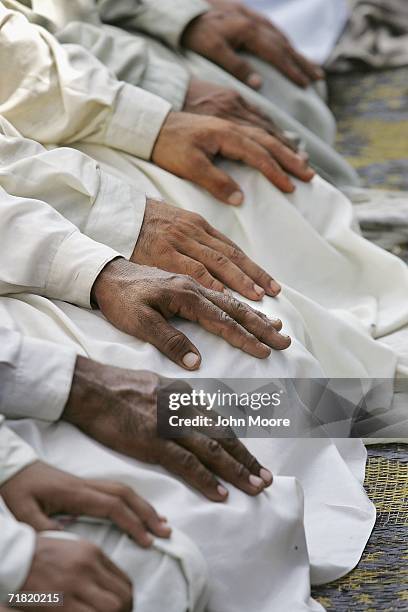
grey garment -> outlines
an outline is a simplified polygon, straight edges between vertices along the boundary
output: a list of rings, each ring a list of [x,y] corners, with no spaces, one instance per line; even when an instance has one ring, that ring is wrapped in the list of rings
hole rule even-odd
[[[180,64],[175,63],[172,57],[166,58],[164,54],[156,53],[145,41],[141,35],[136,36],[114,26],[73,21],[68,24],[57,32],[56,36],[60,43],[66,45],[79,45],[85,48],[111,71],[117,79],[141,88],[166,100],[171,104],[173,110],[178,111],[182,109],[190,80],[190,75],[188,70]]]
[[[160,39],[167,44],[173,47],[178,47],[183,33],[188,24],[195,18],[209,10],[210,6],[203,0],[93,0],[97,5],[101,18],[105,23],[125,28],[132,31],[138,30]]]
[[[352,15],[346,28],[327,63],[328,70],[339,72],[346,72],[362,65],[378,69],[408,65],[408,0],[352,0]]]
[[[182,109],[190,75],[237,89],[244,96],[258,106],[284,130],[297,134],[310,156],[312,165],[322,177],[337,186],[359,185],[358,175],[351,167],[332,147],[335,134],[335,125],[333,117],[327,107],[312,87],[307,90],[299,88],[270,66],[256,58],[250,57],[265,80],[261,94],[257,93],[214,64],[195,54],[172,49],[150,35],[135,31],[135,27],[146,30],[146,22],[156,36],[166,39],[158,25],[165,23],[174,32],[179,31],[172,22],[175,18],[179,25],[188,21],[194,11],[205,10],[200,0],[196,0],[189,5],[185,0],[178,0],[169,7],[169,0],[137,2],[132,0],[97,0],[101,18],[112,25],[102,26],[94,14],[95,0],[74,0],[75,7],[89,8],[89,18],[85,22],[70,22],[73,12],[65,12],[65,8],[71,6],[67,0],[53,0],[54,12],[58,7],[63,18],[55,20],[64,25],[57,35],[61,43],[81,45],[108,67],[118,79],[147,90],[167,100],[176,111]],[[46,0],[34,0],[45,11]],[[166,7],[173,17],[169,20],[163,17]],[[145,22],[141,25],[142,14]],[[48,17],[53,13],[46,11]]]
[[[336,133],[336,123],[333,115],[325,102],[327,95],[327,86],[325,81],[320,81],[306,89],[299,87],[266,62],[252,55],[241,53],[243,57],[254,66],[256,72],[262,76],[263,86],[258,92],[280,109],[284,109],[285,113],[300,123],[311,132],[328,145],[333,146],[335,141]]]
[[[345,194],[354,205],[354,213],[365,238],[385,249],[397,253],[400,245],[408,243],[408,193],[404,192],[358,188],[351,188],[343,190]]]
[[[257,92],[239,81],[231,75],[206,59],[191,52],[187,52],[182,55],[175,56],[179,61],[183,61],[195,77],[214,82],[235,89],[250,102],[257,106],[278,125],[283,129],[298,135],[310,157],[311,164],[320,176],[337,187],[341,188],[345,186],[358,186],[360,181],[356,172],[346,160],[341,157],[331,145],[334,137],[335,127],[331,113],[312,87],[305,90],[299,88],[273,68],[260,60],[255,59],[256,65],[264,80],[262,91]]]

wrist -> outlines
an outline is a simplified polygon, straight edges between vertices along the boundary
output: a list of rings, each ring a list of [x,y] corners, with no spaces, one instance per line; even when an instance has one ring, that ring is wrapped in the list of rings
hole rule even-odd
[[[100,308],[105,296],[111,292],[115,284],[115,282],[123,269],[123,265],[128,261],[119,256],[107,263],[95,280],[91,290],[91,303],[95,308]]]
[[[60,419],[85,429],[87,424],[93,420],[100,406],[100,399],[102,396],[103,382],[104,378],[103,373],[105,366],[85,357],[78,356],[76,362],[72,383],[68,399]]]

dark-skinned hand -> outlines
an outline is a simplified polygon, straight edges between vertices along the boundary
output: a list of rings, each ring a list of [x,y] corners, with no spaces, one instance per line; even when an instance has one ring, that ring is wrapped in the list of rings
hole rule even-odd
[[[217,502],[227,501],[228,492],[216,477],[222,478],[250,495],[257,495],[272,483],[272,476],[231,432],[221,439],[214,439],[199,430],[190,435],[172,440],[159,437],[157,431],[157,411],[159,391],[167,392],[169,381],[155,374],[144,371],[134,371],[103,365],[78,356],[70,396],[61,418],[71,423],[99,442],[121,453],[147,463],[160,465],[171,473],[176,475],[211,500]],[[192,390],[184,381],[176,381],[177,390],[184,393]]]
[[[36,548],[28,576],[20,591],[39,593],[63,593],[63,608],[70,612],[131,612],[133,608],[133,586],[127,575],[120,569],[96,546],[85,540],[69,540],[38,536]],[[24,605],[24,611],[35,612],[46,612],[50,610],[50,605]]]
[[[307,157],[302,153],[296,153],[284,144],[276,137],[259,127],[250,126],[215,117],[182,112],[170,112],[161,128],[152,153],[152,161],[162,168],[175,175],[191,181],[210,192],[214,197],[227,204],[238,206],[243,202],[244,196],[240,187],[232,177],[213,162],[218,157],[241,162],[259,171],[283,193],[292,193],[296,188],[288,174],[308,183],[316,173],[308,166]]]
[[[166,271],[189,275],[206,288],[221,292],[226,286],[252,300],[261,300],[265,293],[274,298],[282,288],[273,278],[247,257],[239,247],[205,221],[200,215],[153,199],[147,199],[143,224],[134,250],[130,260],[135,263],[159,268]]]
[[[130,488],[118,483],[102,480],[81,479],[40,461],[36,461],[19,472],[0,486],[0,494],[16,519],[32,526],[36,531],[58,530],[63,528],[54,515],[85,516],[109,520],[141,546],[148,547],[153,543],[153,535],[166,538],[170,536],[170,530],[163,518],[159,516],[151,506]]]
[[[325,77],[322,69],[295,50],[286,36],[267,18],[239,2],[232,0],[208,0],[212,8],[193,20],[185,29],[182,39],[183,46],[209,59],[254,89],[259,89],[262,84],[262,78],[247,60],[240,55],[238,51],[245,51],[269,63],[290,80],[304,89],[314,81]]]
[[[288,137],[275,123],[256,106],[247,102],[243,96],[237,91],[231,88],[210,82],[192,78],[190,81],[185,100],[183,110],[184,112],[217,117],[245,125],[261,128],[279,140],[287,147],[296,153],[298,150],[298,142]],[[306,153],[303,154],[306,162],[308,158]]]
[[[271,349],[280,350],[288,348],[291,342],[290,338],[279,333],[282,327],[282,322],[278,320],[274,321],[228,294],[206,289],[191,277],[168,272],[155,268],[135,264],[119,257],[107,264],[96,279],[92,291],[92,299],[107,319],[120,330],[152,344],[170,359],[185,369],[192,371],[199,369],[201,356],[196,346],[179,330],[174,327],[168,320],[174,317],[179,317],[199,323],[204,329],[221,337],[233,346],[255,357],[263,359],[270,355]]]

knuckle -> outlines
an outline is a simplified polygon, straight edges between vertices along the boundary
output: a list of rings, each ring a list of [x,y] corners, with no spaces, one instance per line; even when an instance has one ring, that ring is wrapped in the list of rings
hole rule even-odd
[[[229,256],[232,261],[236,262],[240,262],[244,259],[244,254],[238,247],[234,246],[229,248]]]
[[[185,470],[190,471],[195,470],[197,466],[197,460],[193,454],[186,452],[182,453],[179,459],[180,464]]]
[[[212,37],[211,43],[210,41],[212,52],[218,55],[220,55],[224,53],[225,48],[225,44],[224,40],[221,36],[217,36],[213,38]]]
[[[132,488],[128,486],[123,484],[119,484],[118,487],[118,492],[121,497],[124,498],[134,497],[136,495],[135,494]]]
[[[219,455],[220,454],[221,448],[220,444],[215,440],[214,439],[210,439],[207,444],[208,450],[212,456],[217,455]]]
[[[248,469],[251,473],[256,471],[259,466],[258,462],[253,455],[249,455],[246,462]]]
[[[234,432],[230,427],[225,425],[220,428],[218,428],[219,434],[220,440],[221,438],[224,442],[229,442],[236,439],[236,436]]]
[[[94,544],[88,541],[83,540],[77,548],[77,554],[76,565],[79,567],[84,568],[94,564],[100,557],[100,549]]]
[[[219,267],[224,267],[228,265],[230,263],[227,257],[224,255],[220,253],[216,253],[216,251],[213,256],[214,260],[214,263]]]
[[[247,468],[242,464],[240,463],[238,463],[235,470],[236,476],[239,479],[246,479],[248,472]]]
[[[118,497],[113,497],[108,503],[107,509],[110,514],[112,515],[116,515],[120,513],[123,509],[123,504],[122,500]]]
[[[219,321],[223,324],[233,328],[237,326],[236,321],[230,317],[230,316],[227,312],[223,311],[221,311],[218,316],[219,317]]]
[[[223,327],[228,327],[229,331],[236,332],[239,330],[239,326],[237,322],[233,318],[229,316],[229,314],[223,311],[222,311],[219,316],[219,320]]]
[[[199,263],[193,263],[191,267],[191,271],[194,277],[195,278],[200,280],[207,277],[209,275],[208,274],[207,270],[203,264]]]
[[[184,348],[186,341],[184,337],[180,332],[174,331],[174,334],[169,335],[163,342],[163,348],[171,354],[177,353]]]
[[[174,278],[173,283],[174,288],[178,291],[182,293],[190,291],[195,287],[195,282],[193,278],[189,275],[185,275],[179,274]]]
[[[107,597],[105,601],[107,608],[107,612],[120,612],[123,610],[123,606],[125,602],[124,600],[119,599],[119,597],[118,597],[112,593],[109,594],[109,600]]]
[[[203,217],[198,213],[188,211],[187,210],[190,221],[191,221],[196,225],[203,225],[205,221]]]

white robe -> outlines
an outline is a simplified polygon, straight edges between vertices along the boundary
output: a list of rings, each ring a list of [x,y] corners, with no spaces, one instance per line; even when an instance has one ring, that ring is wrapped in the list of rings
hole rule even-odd
[[[362,487],[366,454],[359,440],[246,440],[249,447],[275,475],[273,487],[255,500],[230,487],[230,499],[226,505],[213,504],[164,471],[114,454],[65,424],[52,424],[59,412],[43,417],[43,424],[27,421],[14,422],[13,426],[48,462],[79,475],[112,478],[129,484],[163,512],[192,545],[186,545],[185,558],[198,546],[206,562],[210,612],[318,610],[318,605],[310,600],[310,581],[322,583],[342,576],[357,563],[374,522],[375,512]],[[265,298],[260,307],[266,314],[280,316],[294,341],[290,349],[264,360],[255,360],[185,320],[175,323],[201,348],[203,359],[200,377],[229,378],[233,362],[234,377],[269,378],[343,376],[394,376],[399,356],[370,337],[369,329],[380,335],[408,322],[406,299],[407,271],[400,261],[369,244],[350,230],[351,206],[341,194],[317,178],[311,186],[299,185],[297,195],[287,198],[250,170],[232,168],[232,172],[247,184],[247,202],[240,211],[221,205],[197,189],[145,163],[104,148],[90,146],[91,154],[109,159],[110,172],[136,182],[138,188],[111,178],[109,194],[116,226],[120,228],[131,210],[137,210],[129,196],[135,188],[156,194],[158,186],[169,191],[177,205],[193,204],[239,241],[245,238],[259,210],[264,226],[270,228],[267,248],[261,238],[250,242],[280,267],[278,278],[301,278],[291,270],[295,262],[304,263],[306,276],[301,281],[308,298],[286,286],[278,299]],[[74,150],[56,149],[47,152],[39,145],[21,138],[3,121],[3,167],[0,184],[12,194],[11,199],[3,192],[2,210],[15,210],[8,224],[1,226],[3,251],[0,261],[0,279],[7,277],[6,294],[12,292],[13,275],[17,278],[16,293],[0,299],[0,319],[5,326],[20,330],[25,336],[50,340],[98,360],[124,367],[149,368],[171,378],[185,374],[151,346],[118,331],[88,307],[92,276],[79,294],[71,293],[76,270],[70,266],[76,250],[68,245],[59,261],[59,273],[67,282],[48,286],[48,299],[42,296],[42,280],[35,296],[29,280],[37,270],[46,275],[47,267],[37,264],[49,258],[47,235],[76,219],[84,232],[95,225],[86,221],[97,217],[99,237],[104,233],[107,247],[92,242],[89,259],[95,256],[96,250],[119,246],[100,188],[108,179],[105,162],[100,168]],[[48,206],[55,222],[45,224],[41,232],[27,232],[11,267],[7,260],[7,236],[24,227],[26,216],[33,231],[37,210]],[[78,526],[79,531],[113,550],[100,532]],[[314,203],[313,210],[304,205],[305,190]],[[320,265],[320,279],[312,275],[313,265]],[[127,234],[127,250],[133,245],[131,234]],[[85,246],[91,238],[80,233]],[[22,256],[25,252],[36,253],[36,258]],[[195,552],[192,566],[200,565]],[[24,293],[23,270],[28,284]],[[11,413],[9,417],[33,416]],[[281,261],[284,253],[292,262]],[[127,559],[118,553],[114,560]],[[117,206],[124,193],[129,195]],[[383,269],[379,284],[378,269]]]
[[[175,612],[188,609],[202,611],[207,599],[207,572],[204,559],[194,543],[176,529],[170,541],[166,542],[157,539],[152,548],[147,550],[140,548],[117,528],[103,520],[79,517],[70,529],[71,536],[76,539],[80,537],[90,539],[104,548],[106,552],[127,574],[134,584],[134,597],[139,609],[154,612],[160,608]],[[42,420],[55,420],[60,416],[69,395],[76,358],[76,350],[40,340],[26,337],[9,327],[0,327],[0,412],[4,409],[9,417],[33,415]],[[36,546],[36,532],[26,524],[16,521],[0,496],[0,602],[9,602],[9,594],[19,591],[29,574]],[[0,486],[26,467],[39,459],[34,450],[4,424],[4,417],[0,414]],[[65,537],[66,533],[46,532],[43,536],[58,538]]]
[[[16,151],[32,150],[23,164],[12,158],[0,182],[13,197],[12,202],[23,206],[18,222],[24,227],[24,214],[35,220],[34,207],[50,205],[76,224],[72,216],[79,213],[81,192],[87,211],[90,203],[103,202],[99,192],[100,180],[91,181],[93,172],[115,174],[130,185],[125,189],[163,196],[178,206],[194,209],[237,242],[285,285],[278,299],[265,298],[260,306],[266,314],[279,316],[294,340],[290,350],[256,361],[191,323],[180,321],[176,323],[199,347],[204,357],[200,377],[228,378],[232,367],[236,377],[267,378],[340,376],[393,378],[398,367],[403,374],[398,354],[375,340],[408,324],[407,271],[403,263],[366,242],[353,232],[351,204],[338,192],[317,177],[310,185],[298,183],[295,195],[285,197],[254,171],[227,163],[234,178],[243,184],[247,201],[239,210],[224,206],[197,188],[144,161],[95,144],[78,145],[101,163],[101,170],[84,158],[79,158],[57,149],[47,154],[56,162],[35,173],[33,144],[24,141]],[[31,422],[19,422],[15,428],[54,464],[84,475],[115,477],[136,487],[200,548],[209,570],[209,612],[313,610],[319,608],[310,599],[310,580],[317,583],[333,580],[350,570],[357,563],[374,522],[374,509],[362,489],[365,455],[363,446],[359,440],[247,440],[249,446],[276,476],[272,488],[255,500],[233,489],[226,506],[214,505],[158,468],[142,465],[107,451],[64,424],[39,426]],[[1,298],[1,320],[29,336],[51,340],[102,361],[125,367],[150,368],[170,377],[180,376],[182,371],[151,346],[118,332],[88,306],[92,275],[88,275],[79,292],[75,291],[75,267],[70,270],[70,257],[75,263],[75,252],[68,243],[64,258],[59,258],[60,274],[67,282],[48,285],[45,299],[42,284],[34,292],[30,281],[40,271],[23,252],[6,268],[6,253],[0,259],[0,273],[5,273],[7,292],[12,294],[13,274],[18,273],[17,295]],[[106,247],[118,251],[116,227],[129,215],[130,200],[99,217],[98,237],[107,247],[88,242],[86,221],[80,240],[89,250],[88,266]],[[49,261],[45,226],[40,234],[29,232],[20,247]],[[38,126],[28,121],[29,101],[18,104],[14,96],[13,116],[35,133]],[[59,196],[59,189],[45,189],[61,184],[75,191],[75,207]],[[11,234],[16,225],[2,225],[0,245],[12,245]],[[123,182],[112,182],[111,203],[121,202]],[[50,99],[62,113],[75,114],[75,107],[60,105],[58,94]],[[95,132],[74,118],[73,123],[93,139]],[[55,134],[55,123],[45,126]],[[120,121],[130,121],[124,111]],[[58,173],[58,159],[65,169]],[[57,79],[55,92],[62,92]],[[72,447],[83,450],[72,455]],[[103,116],[110,119],[109,109]]]

